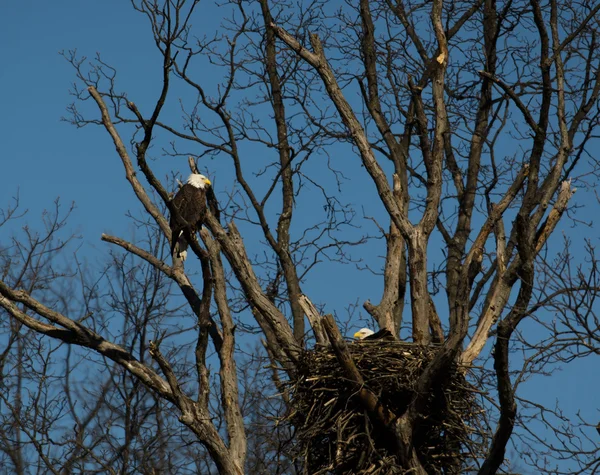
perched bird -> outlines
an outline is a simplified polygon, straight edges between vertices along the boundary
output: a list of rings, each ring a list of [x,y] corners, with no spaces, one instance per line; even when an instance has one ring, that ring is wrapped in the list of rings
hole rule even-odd
[[[219,220],[219,212],[215,195],[210,180],[206,177],[200,174],[192,173],[189,177],[186,183],[180,189],[171,201],[171,208],[170,225],[172,234],[171,253],[172,257],[177,245],[177,257],[185,260],[187,253],[188,241],[201,227],[206,217],[207,211],[207,202],[210,207],[213,214]]]
[[[360,340],[369,340],[382,339],[393,338],[392,333],[387,329],[383,329],[376,332],[368,328],[363,328],[357,332],[353,336],[354,338]]]
[[[362,340],[374,334],[374,331],[368,328],[362,328],[352,336],[356,339]]]

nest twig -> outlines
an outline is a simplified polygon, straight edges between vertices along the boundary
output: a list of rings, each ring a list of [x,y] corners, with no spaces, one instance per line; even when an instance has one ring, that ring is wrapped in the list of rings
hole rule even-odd
[[[297,429],[297,435],[307,474],[384,474],[405,473],[396,456],[392,437],[385,431],[373,424],[356,394],[356,386],[345,378],[333,351],[326,347],[304,353],[295,381],[289,381],[292,411],[285,419]],[[454,366],[432,390],[413,436],[413,444],[421,462],[428,473],[457,473],[474,451],[470,445],[478,443],[475,434],[476,418],[480,417],[481,409],[475,396],[477,391],[468,383],[464,373]],[[401,416],[414,398],[416,381],[435,354],[436,346],[427,347],[390,340],[372,340],[352,343],[347,347],[367,386],[392,413]]]

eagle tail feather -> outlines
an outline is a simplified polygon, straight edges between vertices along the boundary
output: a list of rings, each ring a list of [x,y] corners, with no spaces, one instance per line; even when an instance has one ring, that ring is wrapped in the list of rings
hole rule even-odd
[[[185,238],[183,230],[179,228],[173,228],[172,231],[172,240],[170,248],[171,256],[175,256],[185,261],[187,254],[187,250],[188,244]],[[177,238],[174,237],[177,236]]]

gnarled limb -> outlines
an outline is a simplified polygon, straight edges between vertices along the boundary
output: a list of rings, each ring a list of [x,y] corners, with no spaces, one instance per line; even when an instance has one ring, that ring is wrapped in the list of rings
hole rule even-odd
[[[299,301],[305,314],[309,321],[314,333],[317,344],[322,345],[328,345],[329,343],[326,333],[322,325],[322,318],[318,311],[312,302],[305,295],[301,295]]]
[[[384,284],[383,295],[379,304],[373,305],[369,300],[362,305],[378,323],[381,328],[388,329],[393,335],[398,336],[401,327],[407,280],[406,255],[406,244],[396,225],[391,221],[388,234],[386,236],[386,252],[384,268]],[[401,180],[399,174],[394,174],[394,194],[399,204],[404,202]]]
[[[219,373],[220,377],[221,400],[225,417],[230,453],[242,472],[246,458],[247,444],[243,416],[241,412],[238,385],[238,376],[234,353],[235,347],[235,340],[234,335],[235,327],[227,299],[225,274],[220,256],[220,249],[218,243],[214,241],[206,229],[201,229],[201,236],[209,251],[214,285],[214,297],[220,317],[223,333],[223,345],[217,349],[219,355],[220,365]]]
[[[261,0],[260,2],[265,29],[265,67],[268,76],[272,100],[272,107],[276,126],[282,191],[282,204],[277,226],[277,244],[274,248],[278,255],[286,282],[293,319],[293,332],[297,341],[302,343],[304,336],[304,313],[299,300],[302,294],[297,270],[290,251],[290,227],[293,215],[294,201],[294,188],[291,164],[292,158],[290,153],[291,149],[288,138],[288,128],[286,122],[286,111],[283,97],[281,79],[277,69],[276,40],[273,30],[270,26],[273,22],[267,0]]]
[[[361,155],[362,161],[373,180],[383,203],[391,218],[398,227],[405,239],[413,234],[413,226],[398,208],[384,172],[374,156],[364,129],[357,118],[339,86],[335,75],[325,56],[324,50],[319,38],[316,34],[311,34],[310,39],[314,52],[307,50],[295,38],[282,28],[272,23],[271,27],[277,36],[317,71],[321,77],[324,85],[342,120],[350,132]]]
[[[150,199],[143,186],[138,179],[134,168],[126,148],[117,130],[113,123],[108,110],[100,93],[92,85],[88,89],[90,94],[97,104],[100,110],[103,124],[112,139],[121,160],[125,169],[127,179],[130,183],[138,199],[143,205],[146,210],[153,218],[166,236],[170,236],[170,228],[167,221],[162,214]]]
[[[219,243],[230,264],[252,305],[260,315],[257,320],[266,335],[269,342],[273,344],[275,348],[279,348],[291,362],[295,362],[299,356],[300,348],[285,317],[263,292],[246,253],[242,238],[233,222],[228,223],[228,233],[223,229],[218,221],[212,216],[208,214],[206,223],[215,238]],[[276,340],[269,341],[269,334]]]
[[[488,339],[490,329],[498,320],[509,299],[514,277],[508,278],[509,275],[513,276],[517,269],[521,264],[517,255],[509,269],[497,277],[493,282],[484,311],[478,322],[477,328],[466,349],[460,358],[462,365],[469,365],[480,354]],[[564,181],[561,186],[557,199],[547,218],[536,233],[534,247],[535,255],[539,253],[566,209],[569,201],[575,191],[571,188],[570,181]]]

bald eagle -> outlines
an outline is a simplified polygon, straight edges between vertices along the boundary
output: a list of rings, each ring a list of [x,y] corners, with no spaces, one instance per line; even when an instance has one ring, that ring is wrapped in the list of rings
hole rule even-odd
[[[386,339],[393,338],[392,333],[387,329],[383,329],[376,332],[368,328],[363,328],[357,332],[353,336],[354,338],[360,340],[367,340]]]
[[[188,240],[200,229],[206,217],[207,209],[207,202],[216,218],[219,219],[219,212],[215,195],[210,180],[206,177],[200,174],[192,173],[186,182],[171,201],[171,207],[170,226],[172,234],[171,253],[172,257],[178,243],[177,257],[185,260],[187,253]]]

